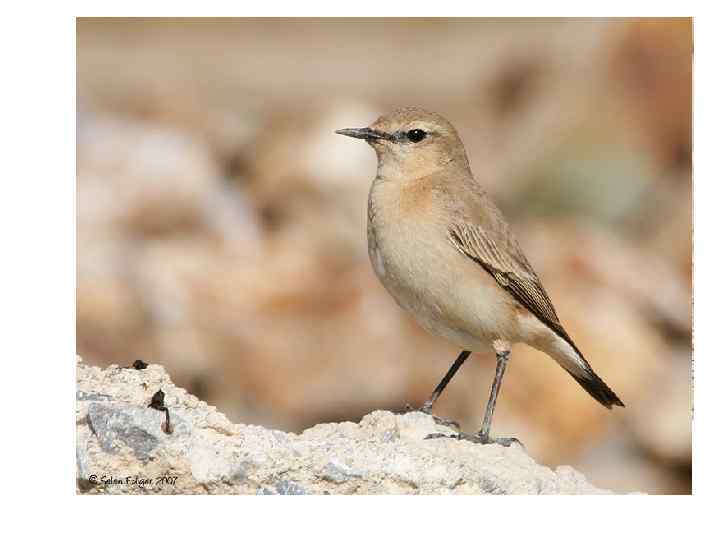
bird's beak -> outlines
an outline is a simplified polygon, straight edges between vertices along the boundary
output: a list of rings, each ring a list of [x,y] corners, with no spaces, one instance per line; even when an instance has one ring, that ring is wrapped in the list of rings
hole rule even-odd
[[[368,128],[349,128],[345,129],[336,130],[335,133],[355,138],[364,139],[368,141],[382,139],[388,139],[390,138],[388,134]]]

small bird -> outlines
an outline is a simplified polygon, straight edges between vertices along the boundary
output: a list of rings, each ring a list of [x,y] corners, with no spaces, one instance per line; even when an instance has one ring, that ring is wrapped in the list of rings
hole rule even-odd
[[[369,256],[376,275],[400,307],[411,313],[424,329],[457,345],[463,350],[420,410],[431,415],[434,404],[452,378],[473,351],[494,351],[497,363],[495,375],[481,428],[476,435],[460,437],[484,444],[497,443],[508,447],[516,438],[490,438],[491,422],[512,344],[522,342],[546,353],[562,366],[589,394],[605,407],[624,406],[621,400],[595,372],[563,327],[549,297],[538,276],[523,253],[501,212],[490,199],[481,184],[473,177],[462,141],[452,124],[438,114],[411,107],[397,110],[381,117],[367,128],[338,129],[337,134],[363,139],[375,150],[378,161],[377,173],[369,193],[367,230]]]

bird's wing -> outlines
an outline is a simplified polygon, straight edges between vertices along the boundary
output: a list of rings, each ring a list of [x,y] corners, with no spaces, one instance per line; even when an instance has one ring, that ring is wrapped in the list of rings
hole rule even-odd
[[[572,366],[560,361],[561,365],[572,375],[579,384],[598,401],[609,409],[614,405],[625,406],[621,400],[593,370],[561,324],[547,293],[504,222],[495,220],[495,235],[488,234],[482,227],[462,222],[452,224],[448,230],[449,239],[460,252],[476,262],[486,271],[491,274],[500,286],[511,294],[513,298],[521,304],[559,336],[567,342],[577,354],[579,358],[572,360],[576,365]]]
[[[561,324],[549,297],[536,274],[512,237],[508,233],[502,236],[507,239],[507,245],[501,247],[482,227],[461,222],[452,224],[449,228],[448,235],[451,242],[460,252],[473,260],[494,277],[498,284],[507,291],[521,304],[539,319],[564,338],[569,339]]]

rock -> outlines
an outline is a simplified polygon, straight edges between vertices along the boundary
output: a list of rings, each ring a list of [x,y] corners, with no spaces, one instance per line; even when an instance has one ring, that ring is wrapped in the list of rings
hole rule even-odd
[[[316,425],[298,435],[250,425],[232,424],[212,407],[173,385],[164,369],[156,364],[141,371],[113,366],[104,369],[77,364],[77,484],[79,493],[221,493],[254,494],[377,494],[386,493],[431,494],[593,494],[611,493],[590,485],[582,474],[568,467],[558,467],[555,471],[534,462],[518,444],[508,448],[495,445],[482,446],[446,438],[426,440],[430,433],[453,433],[448,428],[437,426],[429,416],[416,412],[400,415],[385,411],[371,412],[358,423],[347,422]],[[172,427],[169,434],[164,428],[165,413],[147,407],[159,387],[164,393]]]

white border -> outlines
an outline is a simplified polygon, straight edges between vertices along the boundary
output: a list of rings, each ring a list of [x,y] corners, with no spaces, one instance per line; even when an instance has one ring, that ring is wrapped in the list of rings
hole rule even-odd
[[[5,250],[3,289],[5,328],[3,461],[6,474],[4,490],[12,502],[6,507],[4,528],[20,527],[22,531],[43,530],[49,533],[100,534],[105,538],[133,535],[178,536],[294,537],[298,536],[384,538],[472,536],[483,537],[580,537],[584,539],[654,535],[688,537],[702,530],[717,484],[717,401],[718,361],[712,338],[719,303],[716,273],[718,193],[716,134],[718,128],[717,37],[720,30],[709,20],[696,21],[696,83],[695,166],[695,246],[695,355],[694,490],[701,497],[456,497],[334,497],[79,497],[74,495],[73,415],[74,367],[75,204],[74,183],[75,26],[73,17],[60,3],[24,7],[25,14],[5,13],[3,33],[3,129],[5,141],[2,226]],[[223,13],[241,15],[300,14],[468,15],[467,4],[407,2],[298,3],[252,5],[236,2],[171,2],[151,4],[129,0],[112,6],[95,2],[75,2],[73,12],[90,15],[138,14],[215,15]],[[474,15],[501,15],[510,13],[591,15],[591,9],[570,2],[527,3],[523,6],[475,3]],[[696,8],[689,3],[652,2],[654,15],[687,15]],[[617,15],[638,15],[644,11],[629,2],[605,2],[602,8]]]

